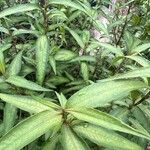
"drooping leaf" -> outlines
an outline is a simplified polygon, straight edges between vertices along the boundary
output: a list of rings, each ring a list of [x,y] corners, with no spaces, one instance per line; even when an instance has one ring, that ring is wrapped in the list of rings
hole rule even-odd
[[[61,135],[62,133],[62,137],[61,141],[62,139],[62,144],[65,150],[89,150],[89,148],[86,143],[73,132],[69,127],[70,126],[63,125],[61,132],[62,131]]]
[[[13,95],[0,93],[0,98],[4,101],[8,103],[14,105],[12,106],[16,106],[16,107],[28,112],[32,113],[36,113],[46,110],[52,110],[51,108],[46,105],[43,104],[37,101],[30,97],[17,95]]]
[[[132,142],[118,134],[109,130],[107,130],[103,128],[95,126],[88,124],[84,124],[82,125],[78,125],[73,128],[80,136],[82,136],[100,146],[103,146],[107,148],[118,150],[145,150],[136,144]]]
[[[68,99],[67,105],[68,109],[70,107],[77,107],[81,106],[88,107],[98,107],[103,106],[108,103],[112,101],[120,99],[126,96],[127,96],[130,91],[142,88],[149,87],[143,83],[144,82],[133,80],[120,80],[118,81],[113,81],[98,83],[94,83],[82,89],[74,94]]]
[[[18,87],[20,87],[31,90],[36,91],[50,91],[52,90],[48,89],[42,87],[34,82],[27,80],[25,78],[18,76],[13,76],[9,77],[6,81],[6,82],[14,85]]]
[[[42,85],[43,82],[45,77],[47,64],[48,62],[48,55],[49,47],[49,43],[48,39],[46,35],[43,35],[39,37],[36,44],[36,62],[37,68],[36,77],[39,84]]]
[[[81,109],[77,108],[79,109],[74,109],[70,111],[69,111],[72,115],[80,120],[88,122],[95,125],[103,127],[109,129],[118,131],[126,133],[135,135],[143,138],[143,137],[147,139],[150,139],[150,136],[146,136],[148,135],[146,134],[141,131],[141,132],[131,127],[120,120],[108,114],[98,110],[87,108],[79,108]]]
[[[53,113],[49,111],[44,111],[37,114],[26,119],[17,125],[13,128],[4,136],[0,139],[0,149],[7,150],[14,150],[21,149],[28,144],[45,133],[49,130],[53,128],[56,125],[61,123],[61,116],[57,113]]]
[[[16,5],[12,7],[10,7],[6,9],[4,9],[4,10],[0,12],[0,18],[2,18],[9,15],[23,12],[27,11],[36,10],[34,9],[39,9],[39,7],[38,6],[34,4],[31,4],[27,3],[29,4],[24,4]]]

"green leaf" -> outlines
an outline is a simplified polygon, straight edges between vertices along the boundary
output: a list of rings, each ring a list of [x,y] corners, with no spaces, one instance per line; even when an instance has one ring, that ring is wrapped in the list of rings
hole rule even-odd
[[[146,67],[150,66],[150,61],[147,59],[141,56],[133,55],[129,56],[124,56],[127,58],[131,59],[135,61],[144,67]]]
[[[138,46],[131,51],[133,53],[139,53],[144,51],[150,48],[150,43],[145,43],[147,44],[143,44]]]
[[[109,129],[118,131],[126,133],[135,135],[143,138],[143,137],[147,139],[150,139],[150,136],[145,135],[145,133],[139,131],[131,127],[120,120],[108,114],[98,110],[87,108],[82,108],[78,109],[73,109],[70,111],[69,111],[72,115],[80,120],[88,122],[95,125],[103,127]]]
[[[78,62],[83,61],[92,62],[96,62],[96,58],[92,56],[88,56],[87,54],[87,56],[83,55],[84,56],[79,56],[69,61],[72,62]]]
[[[81,65],[81,73],[84,80],[87,81],[89,78],[89,71],[88,64],[84,62],[82,62]]]
[[[3,75],[5,72],[5,62],[3,53],[0,49],[0,71]]]
[[[48,39],[46,35],[43,35],[39,37],[36,44],[36,60],[37,68],[36,77],[39,84],[42,85],[43,82],[45,77],[47,64],[48,60],[49,43]]]
[[[4,27],[0,27],[0,32],[4,32],[3,33],[9,34],[9,30]]]
[[[13,76],[18,74],[20,72],[22,63],[22,51],[18,53],[13,60],[9,66],[8,72],[9,76]]]
[[[39,7],[38,6],[34,4],[31,4],[27,3],[29,4],[24,4],[16,5],[12,7],[10,7],[6,9],[4,9],[4,10],[0,12],[0,18],[2,18],[9,15],[13,14],[20,13],[27,11],[36,10],[34,9],[39,9]]]
[[[68,108],[73,107],[77,107],[81,106],[88,107],[97,107],[104,106],[108,103],[112,101],[120,99],[126,96],[127,96],[130,91],[146,87],[149,87],[143,83],[144,82],[131,80],[120,80],[118,81],[113,81],[98,83],[94,83],[82,89],[74,94],[68,99],[67,106]]]
[[[49,62],[56,76],[56,62],[53,56],[49,56]]]
[[[35,30],[27,30],[23,29],[19,29],[14,31],[13,31],[12,35],[14,36],[22,34],[31,34],[36,36],[37,38],[39,36],[39,32]]]
[[[116,150],[145,150],[136,144],[130,141],[116,133],[109,130],[104,129],[104,128],[99,127],[88,124],[82,124],[84,125],[79,125],[74,127],[73,129],[81,136],[82,136],[100,146],[104,146],[104,147]]]
[[[78,44],[83,50],[85,46],[83,40],[82,42],[82,38],[73,30],[67,27],[65,27],[70,33],[74,38]]]
[[[59,50],[55,55],[54,57],[56,61],[68,61],[76,57],[76,53],[73,52],[69,50]]]
[[[56,4],[68,6],[82,11],[85,12],[84,8],[76,1],[77,2],[73,2],[72,0],[66,0],[68,1],[64,0],[59,1],[61,0],[49,0],[49,3],[52,4]]]
[[[6,81],[7,82],[14,85],[18,87],[20,87],[31,90],[36,91],[50,91],[52,90],[48,89],[42,87],[34,82],[27,80],[25,78],[18,76],[13,76],[9,77]]]
[[[56,113],[53,113],[49,111],[44,111],[37,114],[26,119],[17,125],[5,135],[1,138],[0,143],[0,149],[7,150],[14,150],[21,149],[28,144],[45,133],[49,130],[51,129],[58,124],[62,123],[61,122],[61,116]]]
[[[59,134],[55,135],[53,137],[49,138],[45,145],[43,146],[42,150],[55,150],[56,144],[58,143],[60,135],[59,137]]]
[[[14,125],[16,120],[17,114],[17,108],[10,104],[6,103],[4,110],[4,133],[7,133]]]
[[[133,78],[142,77],[140,78],[145,77],[150,77],[150,67],[142,67],[138,69],[135,69],[126,73],[116,75],[116,76],[111,77],[107,79],[99,80],[99,82],[103,82],[115,80],[120,79],[126,79]]]
[[[30,97],[17,95],[13,95],[0,93],[0,98],[4,101],[8,103],[14,105],[12,106],[16,106],[16,107],[28,112],[32,113],[36,113],[46,110],[52,110],[51,108],[37,101],[36,101]]]
[[[3,52],[9,49],[10,47],[11,49],[12,44],[9,43],[5,44],[7,43],[3,44],[0,44],[0,50]]]
[[[57,97],[63,109],[64,108],[65,108],[67,101],[66,97],[62,94],[64,93],[59,94],[56,92]]]
[[[62,129],[62,133],[60,134],[62,134],[62,138],[61,141],[62,139],[62,144],[65,150],[89,150],[89,148],[84,141],[75,134],[69,127],[70,126],[63,125]]]

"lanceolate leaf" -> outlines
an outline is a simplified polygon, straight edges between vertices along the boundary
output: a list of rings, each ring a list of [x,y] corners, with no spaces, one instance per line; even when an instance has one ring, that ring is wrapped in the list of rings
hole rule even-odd
[[[84,43],[78,34],[73,30],[67,27],[66,28],[74,38],[78,44],[81,48],[84,48]]]
[[[95,125],[100,126],[105,128],[114,130],[126,133],[135,135],[141,137],[143,137],[147,139],[150,139],[150,136],[145,135],[144,133],[137,130],[131,127],[120,120],[112,116],[111,116],[108,114],[101,111],[96,110],[88,108],[82,108],[78,109],[75,109],[69,112],[73,115],[80,120],[88,122]]]
[[[39,7],[38,6],[34,4],[31,4],[27,3],[29,4],[24,4],[16,5],[12,7],[6,9],[0,12],[0,18],[2,18],[9,15],[22,12],[29,11],[37,9],[39,9]]]
[[[15,95],[4,94],[0,93],[0,98],[4,101],[13,105],[25,111],[32,113],[36,113],[46,110],[52,110],[51,108],[37,101],[36,101],[30,97],[25,96]]]
[[[52,137],[48,139],[48,140],[43,147],[42,150],[55,150],[55,148],[59,140],[60,135],[58,134],[57,134]]]
[[[37,41],[36,48],[36,60],[37,70],[36,74],[37,80],[40,85],[42,85],[43,82],[45,77],[47,64],[48,60],[49,43],[48,39],[46,35],[43,35],[39,37]]]
[[[21,65],[22,61],[22,51],[18,53],[11,63],[8,70],[9,74],[9,76],[10,76],[16,75],[20,72],[21,68],[22,63]]]
[[[146,44],[139,45],[139,46],[135,48],[130,52],[135,53],[139,53],[144,51],[148,49],[149,47],[150,49],[150,43],[146,43]]]
[[[144,82],[131,80],[121,80],[117,81],[112,81],[100,83],[93,83],[93,84],[86,87],[77,92],[68,99],[67,107],[77,107],[81,106],[88,107],[98,107],[103,106],[109,102],[120,99],[127,95],[130,91],[146,87],[148,86],[143,83]]]
[[[140,65],[144,67],[148,67],[149,66],[150,68],[150,61],[147,59],[141,56],[133,55],[129,56],[125,56],[125,57],[133,60],[140,64]]]
[[[17,108],[15,107],[11,104],[7,103],[5,106],[4,111],[4,133],[6,133],[14,126],[17,114]]]
[[[25,78],[18,76],[12,76],[10,77],[5,81],[12,84],[18,87],[26,88],[27,89],[37,91],[51,91],[51,90],[44,88],[37,84],[31,81],[25,79]]]
[[[107,130],[103,128],[95,126],[88,124],[82,124],[84,125],[79,125],[74,127],[73,129],[80,135],[93,142],[100,146],[104,146],[104,147],[116,150],[144,150],[143,148],[121,136],[116,133],[109,130]]]
[[[62,139],[62,144],[65,150],[89,150],[89,149],[85,142],[74,133],[69,127],[70,126],[63,125],[62,129],[62,133],[60,134],[62,134],[62,138],[61,141]]]
[[[113,80],[122,79],[134,78],[141,77],[150,77],[150,67],[141,67],[143,68],[136,69],[123,74],[121,74],[111,77],[107,79],[99,80],[99,82],[109,81]]]
[[[85,11],[83,7],[76,1],[74,2],[71,0],[66,0],[68,1],[64,0],[59,1],[61,0],[49,0],[49,3],[52,4],[56,4],[68,6],[72,7],[76,9],[78,9],[84,12]]]
[[[69,50],[61,50],[57,52],[54,57],[56,59],[54,60],[61,61],[68,61],[76,57],[76,53],[73,52]]]
[[[0,71],[3,75],[5,72],[5,62],[3,53],[0,49]]]
[[[21,149],[28,144],[33,141],[37,138],[41,136],[41,135],[45,133],[49,130],[53,128],[55,126],[61,123],[61,115],[57,114],[58,113],[53,113],[49,111],[44,111],[28,118],[17,125],[9,131],[6,135],[1,138],[0,143],[0,149],[7,150],[17,150]]]

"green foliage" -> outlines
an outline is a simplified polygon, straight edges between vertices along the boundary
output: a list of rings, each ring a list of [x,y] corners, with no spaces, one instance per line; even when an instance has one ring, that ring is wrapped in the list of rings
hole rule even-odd
[[[0,150],[56,150],[60,149],[69,150],[94,150],[99,149],[104,150],[146,150],[150,140],[150,66],[150,55],[149,51],[150,47],[150,36],[149,10],[150,4],[148,0],[144,1],[143,0],[119,1],[113,2],[109,0],[39,0],[2,0],[0,3],[0,32],[1,36],[0,51]]]

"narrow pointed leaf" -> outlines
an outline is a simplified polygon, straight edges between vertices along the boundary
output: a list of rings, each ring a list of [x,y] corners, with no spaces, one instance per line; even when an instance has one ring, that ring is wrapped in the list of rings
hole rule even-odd
[[[9,76],[10,76],[16,75],[20,72],[21,68],[22,63],[21,65],[22,61],[22,51],[18,53],[11,63],[8,70],[9,74]]]
[[[129,56],[124,56],[127,58],[131,59],[135,61],[139,64],[144,67],[148,67],[149,66],[150,68],[150,61],[147,59],[141,56],[133,55]]]
[[[131,127],[120,120],[108,114],[101,111],[96,110],[88,108],[79,108],[81,109],[77,109],[70,111],[70,113],[80,120],[88,122],[95,125],[103,127],[109,129],[118,131],[126,133],[135,135],[143,138],[143,137],[147,139],[150,139],[150,136],[148,136],[142,132],[139,131]]]
[[[76,53],[73,52],[69,50],[61,50],[57,52],[54,57],[56,61],[68,61],[76,57]]]
[[[65,150],[89,150],[88,146],[86,145],[84,141],[75,134],[69,127],[64,125],[62,128],[62,137],[61,141],[62,139],[62,144]]]
[[[4,111],[4,133],[6,133],[14,126],[17,115],[17,108],[11,104],[7,103],[5,106]]]
[[[37,9],[39,9],[39,7],[38,6],[34,4],[31,4],[27,3],[29,4],[24,4],[16,5],[12,7],[5,9],[4,10],[0,12],[0,18],[2,18],[9,15],[18,13],[22,12],[29,11]]]
[[[126,73],[116,75],[116,76],[111,77],[107,79],[99,80],[99,82],[110,81],[120,79],[126,79],[133,78],[142,77],[140,78],[145,77],[150,77],[150,67],[141,67],[141,68],[130,71]]]
[[[100,146],[104,146],[104,147],[116,150],[145,150],[136,144],[123,137],[116,133],[109,130],[107,130],[103,128],[95,126],[88,124],[84,124],[86,125],[79,125],[74,127],[73,129],[81,136],[82,136]]]
[[[48,55],[49,47],[49,43],[48,39],[46,35],[43,35],[39,37],[36,44],[36,62],[37,68],[36,77],[39,84],[42,85],[43,82],[45,78],[47,64],[48,62]]]
[[[112,101],[120,99],[126,96],[127,96],[130,91],[142,88],[149,87],[143,83],[144,82],[131,80],[120,80],[118,81],[113,81],[98,83],[94,83],[82,89],[74,94],[68,99],[67,105],[68,109],[70,107],[77,107],[81,106],[88,107],[97,107],[104,106],[108,103]]]
[[[74,38],[78,44],[81,48],[84,48],[85,44],[84,46],[84,43],[79,35],[73,30],[67,27],[66,28]]]
[[[0,71],[3,75],[5,72],[5,62],[3,53],[0,49]]]
[[[55,113],[53,113],[49,111],[44,111],[37,114],[26,119],[17,125],[13,128],[5,135],[0,139],[0,149],[7,150],[17,150],[21,149],[28,144],[45,133],[56,125],[61,123],[61,116]]]
[[[52,110],[51,108],[37,101],[36,101],[30,97],[22,96],[18,95],[14,95],[4,94],[0,93],[0,98],[4,101],[15,106],[16,106],[16,107],[28,112],[32,113],[36,113],[46,110]]]
[[[49,56],[49,62],[56,76],[56,61],[53,56]]]
[[[139,53],[144,51],[150,48],[150,43],[145,43],[147,44],[143,44],[138,46],[131,51],[133,53]]]
[[[7,82],[14,85],[18,87],[20,87],[35,91],[51,91],[51,90],[44,88],[37,84],[31,81],[25,79],[25,78],[18,76],[13,76],[9,77],[6,81]]]

